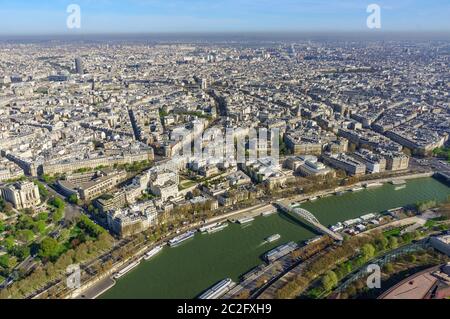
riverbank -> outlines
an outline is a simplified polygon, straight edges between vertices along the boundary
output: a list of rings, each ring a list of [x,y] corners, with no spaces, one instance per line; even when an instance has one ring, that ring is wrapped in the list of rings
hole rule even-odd
[[[351,190],[357,187],[361,187],[365,184],[372,184],[383,183],[381,184],[388,183],[394,181],[409,180],[430,177],[432,177],[436,174],[433,172],[428,172],[426,173],[417,173],[385,178],[376,179],[368,181],[355,183],[350,185],[337,187],[336,188],[319,191],[311,194],[302,195],[295,195],[291,197],[282,200],[283,202],[291,204],[297,202],[306,201],[316,197],[320,198],[325,196],[334,194],[336,192],[346,192]]]
[[[281,274],[279,278],[263,287],[257,299],[273,299],[278,297],[277,293],[289,283],[293,281],[300,276],[308,264],[321,257],[324,254],[317,254],[305,263],[299,263],[287,271]],[[375,232],[383,233],[381,232],[386,229],[397,228],[408,225],[425,225],[426,221],[437,217],[435,215],[427,212],[418,216],[408,217],[401,220],[396,220],[391,222],[371,229],[354,236],[355,238],[360,237],[364,237],[369,238]],[[374,261],[385,255],[393,254],[406,248],[403,246],[390,251],[385,252],[381,255],[376,257],[369,262],[380,264]],[[365,264],[360,268],[363,269]],[[425,237],[429,237],[428,233]],[[359,272],[359,269],[354,272]]]
[[[250,236],[254,236],[252,229],[257,226],[246,225],[237,227],[233,226],[233,230],[231,232],[230,227],[226,230],[214,235],[196,235],[195,243],[201,243],[199,248],[194,251],[190,248],[191,244],[187,243],[181,247],[172,249],[172,248],[165,250],[162,257],[158,256],[155,262],[152,261],[143,263],[141,269],[133,270],[126,278],[120,280],[126,282],[131,281],[137,284],[138,280],[136,278],[143,275],[139,275],[145,269],[152,266],[152,271],[155,271],[154,276],[161,276],[165,277],[167,273],[170,273],[172,268],[176,271],[174,265],[179,263],[183,256],[187,256],[184,258],[189,258],[188,262],[197,265],[186,271],[186,274],[180,274],[177,278],[182,281],[188,277],[189,271],[196,272],[201,270],[194,270],[194,268],[204,269],[210,262],[214,262],[214,258],[220,258],[224,259],[228,258],[234,260],[238,255],[241,256],[241,252],[233,251],[233,249],[229,242],[232,238],[227,239],[227,237],[232,237],[236,235],[248,237]],[[271,207],[269,203],[263,203],[251,207],[232,212],[219,216],[214,217],[208,220],[207,223],[211,223],[215,222],[224,221],[231,218],[243,217],[260,215],[261,212]],[[337,215],[330,220],[327,216],[331,214],[324,214],[319,210],[313,209],[314,214],[318,213],[318,219],[326,225],[334,223],[339,220],[343,220],[344,218],[356,216],[356,213],[346,212],[347,208]],[[258,265],[261,261],[259,255],[261,253],[256,253],[257,250],[252,253],[254,256],[246,256],[244,258],[249,265],[247,269],[241,270],[235,269],[235,277],[237,273],[242,274],[252,268],[252,263],[257,260],[259,260]],[[298,223],[295,222],[297,226],[293,226],[296,227],[290,232],[300,232],[292,238],[297,241],[299,237],[303,240],[314,237],[314,234],[307,230],[298,228]],[[270,219],[273,222],[266,221],[266,219],[271,217],[257,218],[254,224],[265,224],[264,228],[273,227],[268,225],[275,221],[280,222],[280,219],[287,219],[283,216]],[[135,296],[146,298],[164,297],[169,297],[168,291],[152,295],[153,294],[144,293],[145,288],[143,291]],[[212,250],[217,250],[217,247],[221,247],[222,242],[227,242],[226,246],[220,249],[226,249],[226,256],[218,254],[218,257],[212,257],[215,253],[212,253]],[[354,193],[348,192],[352,199],[360,196],[356,194],[378,194],[379,188],[375,188],[365,192]],[[117,295],[124,295],[118,292],[125,288],[123,283],[118,287],[116,286],[112,289],[116,292],[112,294],[107,293],[105,298],[112,298]],[[210,279],[212,284],[215,282],[228,276],[228,272],[223,272],[223,274],[218,276],[214,279]],[[157,279],[157,283],[154,284],[150,291],[157,292],[157,286],[162,284],[162,279]],[[403,179],[418,178],[426,176],[430,176],[430,174],[422,175],[415,175],[409,178],[405,178],[405,176],[399,177],[399,179]],[[279,231],[275,230],[265,230],[266,234],[260,235],[262,239],[265,235],[270,235]],[[248,226],[244,232],[245,233],[251,232],[245,235],[240,233],[239,228]],[[198,288],[198,292],[208,287],[209,282]],[[342,196],[332,196],[327,199],[333,198],[341,202]],[[226,261],[224,266],[218,267],[217,272],[220,269],[225,269],[228,265],[228,261]],[[175,297],[184,297],[191,298],[192,295],[181,295],[175,294]],[[419,186],[413,186],[418,190],[411,190],[420,194]],[[169,264],[165,261],[161,263],[160,259],[167,260],[172,260],[169,262],[174,264]],[[323,200],[319,200],[311,205],[320,204]],[[437,181],[433,183],[431,179],[426,183],[439,184]],[[153,278],[153,275],[146,272],[146,276]],[[390,190],[393,185],[386,185],[385,187]],[[327,191],[331,193],[334,192],[334,188]],[[390,208],[399,206],[394,203]],[[287,225],[283,221],[283,230]],[[209,244],[205,243],[206,238],[211,238],[206,241],[211,243]],[[401,193],[395,193],[396,197],[400,196]],[[416,201],[414,200],[408,200],[408,202],[413,203]],[[387,178],[386,182],[392,180],[392,178]],[[203,278],[202,282],[207,281],[207,278]],[[288,240],[285,235],[282,240]],[[363,211],[357,213],[359,217]],[[194,284],[191,290],[195,290],[195,286]],[[131,292],[127,295],[134,296]],[[307,196],[313,196],[317,194],[311,194]],[[352,185],[347,188],[356,187]],[[204,252],[205,256],[202,256],[202,251]],[[425,186],[426,188],[430,188],[430,186]],[[268,246],[266,250],[267,250],[271,247]],[[422,184],[421,180],[418,184]],[[190,253],[186,253],[189,249]],[[164,266],[160,265],[164,262]],[[239,248],[242,249],[249,249],[247,248]],[[196,226],[199,227],[200,223]],[[249,260],[255,260],[252,262]],[[190,291],[188,288],[186,291]],[[420,196],[417,198],[421,199]],[[148,247],[150,250],[151,246]],[[414,185],[418,183],[415,182]],[[201,225],[206,225],[202,223]],[[217,242],[219,240],[221,243]],[[198,244],[193,245],[197,246]]]

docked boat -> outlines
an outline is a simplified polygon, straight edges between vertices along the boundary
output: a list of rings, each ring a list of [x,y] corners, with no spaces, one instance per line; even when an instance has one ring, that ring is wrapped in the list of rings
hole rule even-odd
[[[160,252],[163,248],[163,246],[157,246],[155,247],[149,251],[144,255],[144,260],[148,260],[153,257]]]
[[[207,290],[198,297],[198,299],[217,299],[224,295],[226,293],[233,287],[235,286],[235,283],[229,278],[228,278],[219,282]]]
[[[299,247],[298,246],[295,242],[290,242],[286,244],[284,244],[273,249],[264,254],[264,256],[263,256],[266,261],[270,263],[290,253]]]
[[[133,262],[128,265],[116,273],[113,277],[114,279],[118,279],[120,278],[136,267],[140,264],[140,260]]]
[[[360,191],[364,189],[363,187],[354,187],[356,188],[352,188],[351,191],[354,192]]]
[[[194,237],[195,233],[194,231],[189,231],[185,233],[174,238],[170,240],[169,240],[168,244],[170,247],[174,247],[177,246],[185,241]]]
[[[268,210],[261,213],[261,216],[265,216],[264,217],[272,215],[278,211],[274,208],[269,210]]]
[[[318,197],[317,196],[309,198],[309,201],[314,201],[318,199]]]
[[[209,230],[221,224],[217,222],[218,223],[215,223],[205,226],[199,228],[199,230],[201,233],[205,233]]]
[[[371,188],[383,186],[383,184],[381,183],[367,183],[363,186],[366,188]]]
[[[393,185],[401,185],[406,184],[406,181],[404,180],[393,180],[389,182]]]
[[[396,191],[399,190],[406,188],[406,184],[402,184],[404,185],[399,185],[394,188]]]
[[[318,241],[323,237],[321,236],[317,236],[315,237],[305,241],[305,244],[308,245]]]
[[[227,226],[228,228],[228,224],[224,223],[226,224],[219,224],[213,227],[209,228],[206,232],[209,234],[211,234],[222,230],[226,228]]]
[[[273,242],[281,238],[281,235],[277,234],[273,234],[275,235],[272,235],[266,238],[265,241],[269,243]]]
[[[343,230],[344,226],[341,222],[338,222],[338,223],[329,227],[330,230],[334,232],[337,232]]]
[[[252,217],[245,217],[240,219],[239,220],[238,218],[237,223],[242,224],[250,223],[250,222],[254,221],[254,218]]]

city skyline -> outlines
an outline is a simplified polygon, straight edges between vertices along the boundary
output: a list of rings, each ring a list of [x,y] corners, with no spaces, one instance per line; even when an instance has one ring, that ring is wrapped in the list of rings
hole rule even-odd
[[[1,1],[0,35],[82,34],[124,33],[221,32],[283,32],[340,31],[390,31],[439,31],[446,32],[450,31],[450,24],[447,18],[450,6],[446,1],[437,0],[432,3],[418,0],[384,1],[358,1],[354,0],[338,1],[307,1],[303,0],[261,1],[250,0],[240,1],[210,1],[200,0],[182,1],[138,0],[118,1],[114,0],[94,1],[83,0],[79,1],[42,1],[35,3],[20,0],[14,1]],[[366,21],[368,16],[367,7],[373,3],[380,6],[382,25],[381,29],[371,30],[367,28]],[[81,28],[69,29],[66,24],[68,15],[67,7],[72,4],[78,4],[81,9]]]

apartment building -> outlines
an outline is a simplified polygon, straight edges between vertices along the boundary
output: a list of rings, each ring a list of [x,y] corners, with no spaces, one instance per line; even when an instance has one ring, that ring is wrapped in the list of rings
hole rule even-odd
[[[334,154],[326,153],[322,155],[322,157],[324,163],[331,166],[335,168],[344,170],[347,174],[357,176],[365,174],[366,169],[366,165],[347,155],[343,153],[341,154]]]

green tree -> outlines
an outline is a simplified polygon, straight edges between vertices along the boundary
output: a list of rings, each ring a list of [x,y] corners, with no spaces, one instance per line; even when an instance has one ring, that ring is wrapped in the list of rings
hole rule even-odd
[[[398,238],[394,236],[390,236],[389,239],[389,247],[390,249],[394,249],[398,247]]]
[[[58,209],[63,209],[65,208],[65,204],[64,201],[57,197],[53,197],[49,202],[49,204]]]
[[[9,269],[10,265],[10,257],[6,254],[1,256],[0,257],[0,266],[6,269]]]
[[[38,187],[39,193],[43,201],[47,200],[49,192],[48,191],[45,186],[41,183],[37,181],[35,181],[35,183]]]
[[[68,197],[68,201],[69,203],[77,205],[79,202],[78,196],[76,194],[72,194]]]
[[[338,283],[338,278],[335,272],[331,271],[328,271],[322,278],[321,282],[322,286],[325,291],[331,291]]]
[[[105,232],[101,234],[100,234],[97,241],[96,240],[96,245],[99,250],[104,251],[111,248],[113,243],[113,239],[109,233]]]
[[[81,215],[79,219],[78,226],[79,227],[85,230],[89,235],[93,237],[98,238],[100,234],[104,233],[106,231],[102,227],[96,224],[86,216],[85,215]]]
[[[364,245],[363,246],[361,250],[365,260],[367,261],[374,257],[376,252],[376,251],[375,247],[371,244],[368,243]]]
[[[20,259],[24,259],[30,255],[30,248],[26,245],[21,245],[23,246],[15,247],[13,250],[13,254]]]
[[[33,229],[35,232],[36,233],[44,234],[46,230],[46,222],[41,220],[36,222],[34,227]]]
[[[408,233],[405,233],[401,236],[403,241],[403,242],[407,243],[411,242],[413,238],[413,234],[409,233],[411,232],[406,232]]]
[[[32,230],[26,229],[21,230],[17,231],[16,236],[16,238],[20,241],[28,243],[32,241],[35,235]]]
[[[9,236],[3,240],[2,245],[3,246],[9,251],[12,250],[15,244],[15,239],[12,235]]]
[[[56,240],[52,238],[48,237],[47,237],[42,240],[42,241],[39,246],[38,254],[41,258],[50,259],[55,259],[58,255],[60,250],[60,246]]]
[[[387,274],[389,274],[393,273],[394,269],[393,265],[391,264],[393,263],[387,263],[386,265],[385,263],[384,270]]]
[[[375,244],[378,251],[383,251],[387,249],[389,244],[389,243],[388,239],[384,236],[381,235],[376,239]]]
[[[30,216],[26,215],[21,215],[16,225],[17,229],[29,229],[33,228],[34,224],[34,222],[32,218]]]
[[[58,222],[62,220],[64,216],[64,212],[60,210],[57,210],[57,211],[53,213],[52,218],[53,222],[57,223]]]
[[[38,214],[36,218],[36,221],[47,221],[48,219],[49,214],[46,212],[42,212]]]
[[[89,253],[87,245],[85,243],[81,243],[75,250],[75,261],[80,262],[84,261],[85,260],[89,257]]]
[[[406,257],[407,261],[410,263],[415,263],[417,261],[417,257],[413,254],[408,254]]]

